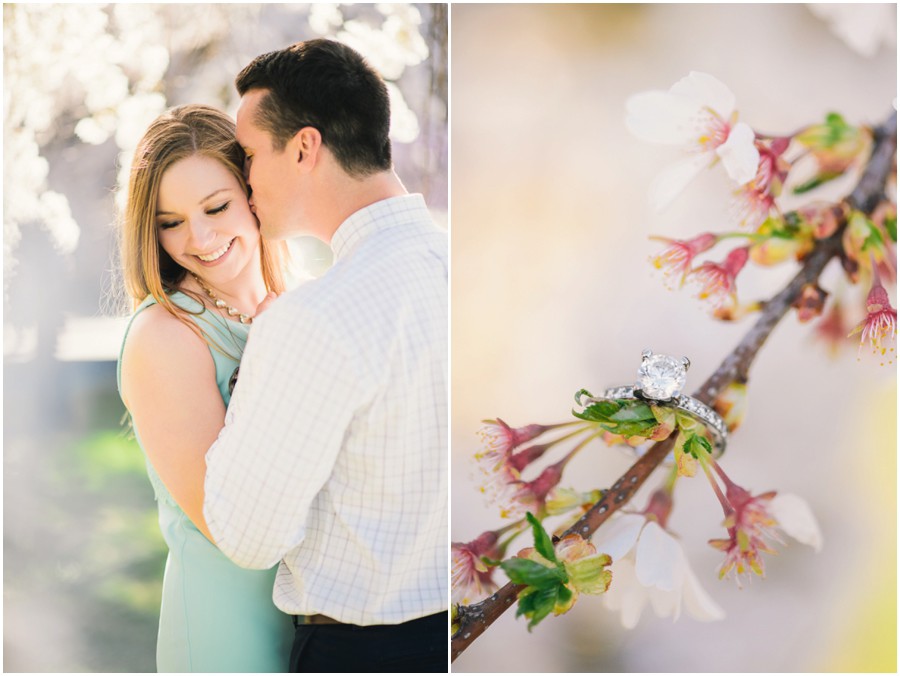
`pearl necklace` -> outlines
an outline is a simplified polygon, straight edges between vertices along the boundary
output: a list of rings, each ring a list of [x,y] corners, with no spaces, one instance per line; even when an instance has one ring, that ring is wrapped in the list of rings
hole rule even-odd
[[[191,273],[194,278],[200,286],[210,298],[217,308],[226,310],[227,314],[232,317],[237,317],[242,324],[250,324],[254,321],[252,316],[242,313],[234,307],[229,305],[223,300],[218,298],[210,288],[195,274]]]

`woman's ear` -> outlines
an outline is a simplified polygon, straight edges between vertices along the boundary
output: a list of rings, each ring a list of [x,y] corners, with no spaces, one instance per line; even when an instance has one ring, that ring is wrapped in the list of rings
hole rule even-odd
[[[307,126],[298,130],[290,142],[288,150],[290,151],[298,168],[304,171],[310,171],[316,166],[319,156],[319,152],[322,146],[322,140],[320,131],[313,127]]]

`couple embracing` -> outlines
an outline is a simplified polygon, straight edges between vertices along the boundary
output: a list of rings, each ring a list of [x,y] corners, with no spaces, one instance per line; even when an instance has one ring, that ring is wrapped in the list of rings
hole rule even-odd
[[[160,527],[170,550],[165,570],[157,652],[158,671],[271,672],[447,671],[448,536],[447,529],[448,279],[447,236],[433,224],[421,195],[408,194],[391,167],[390,106],[385,84],[356,51],[331,40],[313,40],[257,57],[235,79],[241,102],[236,125],[223,113],[197,104],[172,109],[153,122],[138,146],[132,167],[121,235],[126,288],[135,305],[119,361],[119,387],[144,453],[158,502]],[[310,234],[331,245],[335,263],[325,275],[284,293],[285,238]]]

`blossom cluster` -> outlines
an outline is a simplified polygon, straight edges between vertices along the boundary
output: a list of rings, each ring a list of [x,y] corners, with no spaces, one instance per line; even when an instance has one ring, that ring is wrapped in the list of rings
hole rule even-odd
[[[185,101],[205,103],[226,109],[234,105],[233,78],[238,69],[269,41],[262,18],[267,9],[263,4],[56,4],[11,3],[4,7],[4,75],[7,92],[3,132],[8,151],[4,156],[4,283],[10,282],[16,266],[16,251],[24,224],[40,223],[47,231],[55,248],[63,255],[71,254],[79,244],[80,228],[70,208],[70,196],[49,186],[50,152],[55,144],[80,142],[97,147],[113,140],[118,154],[118,185],[127,185],[133,149],[151,121],[167,107]],[[418,138],[421,131],[416,109],[422,110],[423,101],[407,102],[398,83],[408,68],[424,62],[430,55],[422,13],[416,6],[402,3],[379,3],[373,6],[328,4],[278,6],[277,12],[308,12],[309,35],[297,34],[295,40],[323,35],[349,44],[362,53],[385,78],[391,101],[391,139],[408,144]],[[190,79],[181,75],[185,62],[190,62]],[[122,190],[115,196],[121,209],[126,192]]]
[[[527,617],[529,630],[547,617],[568,612],[580,593],[597,594],[627,629],[635,627],[648,605],[657,616],[678,619],[683,613],[698,621],[720,620],[726,615],[695,574],[679,535],[669,526],[677,485],[703,474],[723,513],[722,530],[707,543],[722,555],[718,579],[733,578],[738,585],[766,573],[766,560],[788,537],[821,551],[824,537],[809,505],[799,496],[774,490],[753,493],[729,477],[719,460],[727,435],[740,428],[748,410],[746,373],[759,345],[785,310],[781,302],[754,329],[696,395],[701,401],[681,397],[688,360],[656,356],[645,350],[644,360],[660,364],[652,375],[643,365],[634,387],[613,388],[597,399],[583,389],[575,395],[574,420],[548,425],[536,424],[514,427],[499,419],[483,421],[481,451],[476,454],[482,493],[508,523],[500,529],[485,532],[470,543],[453,543],[453,598],[454,632],[482,611],[467,612],[465,605],[493,602],[500,570],[519,588],[518,616]],[[803,270],[810,283],[788,286],[797,318],[803,323],[820,317],[818,332],[833,344],[860,333],[860,350],[867,345],[890,362],[888,341],[895,341],[897,315],[884,284],[896,281],[896,198],[882,195],[877,206],[822,199],[820,188],[862,171],[873,146],[874,130],[850,125],[836,113],[784,136],[762,134],[738,117],[733,92],[709,74],[692,73],[667,91],[642,92],[627,101],[627,127],[643,140],[681,146],[686,157],[661,173],[650,188],[653,206],[663,209],[705,168],[721,167],[733,185],[732,230],[705,232],[681,239],[654,237],[666,246],[651,261],[675,286],[695,285],[698,297],[712,304],[714,317],[733,321],[765,307],[764,302],[739,302],[737,279],[749,265],[770,266],[789,260],[802,261],[814,251],[832,255],[836,250],[849,283],[868,285],[864,316],[852,331],[844,319],[842,298],[820,287],[820,268],[810,264]],[[567,464],[594,440],[625,447],[641,457],[644,445],[657,444],[649,458],[643,458],[610,488],[578,489],[563,484]],[[628,504],[654,470],[655,461],[667,474],[640,511]],[[697,260],[728,239],[738,241],[719,261]],[[530,530],[535,544],[507,558],[511,542]],[[544,529],[549,518],[566,515],[550,534]],[[786,197],[812,200],[789,210]],[[559,448],[568,449],[541,467]],[[886,180],[882,166],[872,174]],[[885,149],[883,134],[874,147]],[[710,403],[721,421],[705,405]]]
[[[573,412],[574,422],[514,427],[499,419],[485,421],[481,433],[483,448],[475,455],[482,481],[481,492],[509,523],[499,529],[486,531],[470,542],[452,543],[452,592],[454,604],[470,605],[486,598],[497,589],[495,571],[502,570],[513,583],[523,585],[517,614],[527,616],[530,629],[550,614],[567,613],[580,593],[600,594],[606,608],[619,613],[623,626],[633,629],[648,604],[658,616],[677,619],[683,611],[698,621],[723,619],[724,612],[701,586],[677,535],[668,529],[676,481],[702,469],[725,513],[726,538],[710,539],[710,544],[724,554],[719,577],[734,575],[739,584],[744,575],[765,573],[762,554],[772,553],[783,532],[819,550],[823,540],[809,506],[799,497],[768,492],[755,496],[731,480],[715,459],[705,426],[674,408],[637,400],[595,400],[584,389],[575,396],[582,410]],[[643,511],[616,514],[591,542],[570,528],[606,494],[600,488],[584,492],[561,486],[565,465],[593,439],[634,447],[675,435],[671,467],[664,485],[654,492]],[[739,427],[746,409],[746,385],[736,383],[722,391],[715,405],[731,432]],[[531,529],[535,544],[504,560],[511,542]],[[539,470],[532,467],[555,446],[571,446],[561,459]],[[555,542],[541,525],[547,518],[570,514],[555,530]],[[526,481],[522,475],[527,469],[535,478]]]
[[[838,113],[829,113],[824,120],[783,135],[763,135],[738,118],[735,96],[726,85],[707,73],[692,72],[665,91],[649,91],[634,95],[626,102],[626,125],[641,140],[681,147],[685,157],[658,175],[650,190],[650,202],[658,211],[668,206],[703,169],[719,165],[733,185],[732,221],[724,231],[708,231],[681,239],[654,237],[665,245],[650,261],[678,286],[694,286],[698,298],[709,303],[716,318],[734,321],[762,308],[761,301],[739,303],[737,279],[750,261],[757,266],[772,266],[788,260],[802,261],[819,241],[841,232],[842,260],[849,281],[870,286],[863,318],[852,331],[844,315],[846,304],[835,298],[826,309],[828,293],[817,285],[806,289],[795,304],[801,322],[822,316],[816,333],[834,347],[853,334],[861,334],[860,348],[868,346],[890,364],[896,338],[896,312],[882,283],[896,281],[896,198],[885,197],[871,214],[863,213],[845,201],[835,203],[823,198],[823,186],[833,185],[839,178],[858,173],[872,146],[872,130],[851,125]],[[697,262],[697,258],[726,240],[739,240],[721,259]],[[807,200],[799,207],[786,211],[787,200]]]

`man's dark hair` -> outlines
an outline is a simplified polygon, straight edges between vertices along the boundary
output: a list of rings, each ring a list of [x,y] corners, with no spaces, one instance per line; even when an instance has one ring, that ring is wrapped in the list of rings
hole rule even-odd
[[[328,147],[344,170],[354,176],[365,176],[391,168],[390,121],[390,101],[385,83],[359,53],[342,43],[324,39],[314,39],[257,57],[238,74],[235,84],[240,96],[253,89],[262,89],[268,92],[260,101],[254,122],[257,126],[271,134],[275,149],[283,150],[289,140],[303,127],[312,126],[320,132],[323,144]]]

